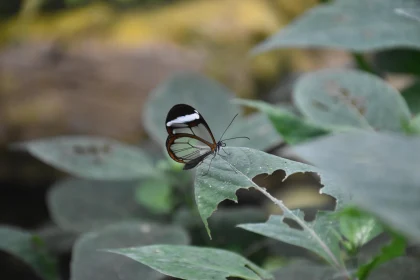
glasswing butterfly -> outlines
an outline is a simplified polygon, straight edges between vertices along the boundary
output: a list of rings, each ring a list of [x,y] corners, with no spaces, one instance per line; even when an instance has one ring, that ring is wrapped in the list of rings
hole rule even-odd
[[[218,152],[226,145],[224,141],[234,139],[243,138],[250,139],[247,137],[237,137],[216,141],[210,128],[204,118],[197,110],[190,106],[185,104],[177,104],[171,108],[167,115],[166,121],[165,123],[168,134],[166,145],[167,151],[171,158],[176,161],[185,164],[183,169],[186,170],[191,169],[203,162],[206,157],[213,154],[212,161]],[[237,115],[235,116],[223,133],[221,139],[236,117]],[[211,162],[210,161],[209,167],[210,169]]]

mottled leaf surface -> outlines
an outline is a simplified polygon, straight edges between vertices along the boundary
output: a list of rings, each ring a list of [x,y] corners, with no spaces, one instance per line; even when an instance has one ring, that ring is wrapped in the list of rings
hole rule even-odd
[[[182,279],[197,280],[227,279],[227,277],[237,277],[241,279],[254,280],[273,279],[272,275],[257,266],[243,257],[229,251],[219,249],[205,248],[190,246],[158,245],[112,250],[111,251],[125,256],[149,266],[160,272],[173,277],[177,277]]]

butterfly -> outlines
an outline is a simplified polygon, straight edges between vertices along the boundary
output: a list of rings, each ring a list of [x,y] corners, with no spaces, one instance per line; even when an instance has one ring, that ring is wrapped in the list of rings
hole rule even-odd
[[[208,168],[210,169],[211,162],[221,149],[227,145],[224,141],[233,139],[242,138],[250,139],[247,137],[237,137],[216,141],[210,128],[201,114],[194,108],[185,104],[177,104],[170,109],[167,115],[165,124],[168,135],[166,142],[166,148],[169,155],[173,160],[185,164],[183,168],[185,170],[192,169],[204,161],[208,156],[213,155]],[[237,115],[235,116],[223,133],[220,139],[221,139],[236,117]]]

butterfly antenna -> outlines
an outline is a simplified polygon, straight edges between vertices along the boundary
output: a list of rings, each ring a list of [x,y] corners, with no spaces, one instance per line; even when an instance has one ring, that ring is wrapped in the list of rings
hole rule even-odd
[[[246,139],[250,140],[250,138],[248,137],[243,136],[239,137],[235,137],[231,138],[223,139],[223,141],[237,139]]]
[[[238,115],[237,113],[233,118],[230,123],[225,130],[219,140],[219,143],[226,132],[233,122]]]

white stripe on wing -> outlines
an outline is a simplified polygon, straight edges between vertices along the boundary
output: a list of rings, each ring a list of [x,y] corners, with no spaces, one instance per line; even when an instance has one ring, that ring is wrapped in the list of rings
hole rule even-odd
[[[198,112],[193,114],[178,117],[175,119],[171,121],[167,122],[166,126],[170,127],[171,126],[174,124],[182,124],[190,122],[196,120],[200,118]]]

